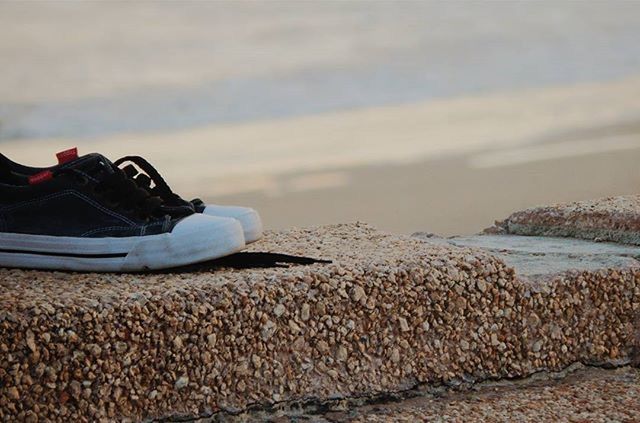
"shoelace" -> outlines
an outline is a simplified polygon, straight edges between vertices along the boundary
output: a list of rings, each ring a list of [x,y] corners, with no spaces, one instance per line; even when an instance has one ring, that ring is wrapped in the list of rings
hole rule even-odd
[[[156,196],[151,196],[149,192],[141,188],[121,170],[117,169],[101,181],[95,188],[96,193],[105,197],[110,204],[115,207],[121,206],[125,212],[135,212],[141,219],[145,219],[162,214],[160,210],[163,203],[162,199]]]
[[[193,210],[193,205],[189,202],[181,198],[178,194],[174,193],[159,172],[145,158],[138,156],[125,156],[115,161],[114,165],[119,168],[123,164],[129,162],[135,164],[146,174],[140,173],[131,165],[126,166],[122,169],[128,177],[133,179],[139,187],[161,198],[167,206],[174,207],[187,207]]]
[[[166,214],[162,208],[163,203],[162,199],[157,196],[152,196],[149,192],[142,188],[122,170],[117,167],[109,165],[103,162],[99,162],[91,173],[101,174],[94,188],[95,193],[106,200],[108,206],[115,208],[120,208],[125,212],[134,214],[142,220],[147,220],[153,217],[160,217]],[[80,182],[86,184],[88,181],[84,175],[72,168],[68,168],[61,171],[73,173]],[[100,172],[108,167],[112,167],[109,172]]]
[[[308,257],[265,252],[241,252],[224,257],[208,261],[175,268],[153,271],[146,273],[174,274],[187,273],[201,273],[217,271],[224,268],[243,269],[266,268],[288,268],[293,265],[301,265],[324,264],[332,263],[332,260],[327,260]]]

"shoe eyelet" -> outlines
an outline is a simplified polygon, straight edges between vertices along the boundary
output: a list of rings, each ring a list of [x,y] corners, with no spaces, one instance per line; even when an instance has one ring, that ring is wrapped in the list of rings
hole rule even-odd
[[[87,186],[89,182],[89,179],[86,177],[82,175],[78,175],[77,178],[77,182],[78,186],[83,187]]]

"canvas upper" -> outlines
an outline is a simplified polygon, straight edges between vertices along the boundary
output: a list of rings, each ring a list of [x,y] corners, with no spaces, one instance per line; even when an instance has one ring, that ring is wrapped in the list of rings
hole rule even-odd
[[[41,169],[37,173],[26,176],[27,171],[36,169],[18,165],[0,154],[0,232],[26,234],[75,237],[121,237],[155,235],[171,231],[178,221],[194,212],[192,208],[167,208],[161,199],[141,188],[121,170],[102,155],[94,153],[79,157],[68,157],[57,166]]]

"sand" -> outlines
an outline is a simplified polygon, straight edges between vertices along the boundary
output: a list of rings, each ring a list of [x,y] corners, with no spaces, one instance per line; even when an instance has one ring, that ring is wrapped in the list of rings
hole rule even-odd
[[[53,152],[77,144],[81,151],[100,151],[113,158],[138,152],[156,164],[176,190],[188,198],[199,197],[216,202],[251,205],[261,211],[268,229],[360,220],[371,222],[384,230],[407,233],[425,229],[442,234],[467,234],[476,232],[515,210],[540,204],[635,193],[640,185],[640,176],[636,164],[640,156],[640,139],[637,122],[640,116],[640,79],[632,78],[614,82],[579,85],[376,108],[253,123],[218,125],[170,133],[117,135],[93,139],[23,139],[3,142],[2,152],[21,161],[43,165],[52,163]]]

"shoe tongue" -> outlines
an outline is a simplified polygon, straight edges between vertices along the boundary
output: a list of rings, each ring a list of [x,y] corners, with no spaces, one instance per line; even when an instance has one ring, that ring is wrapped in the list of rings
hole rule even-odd
[[[94,177],[99,178],[114,173],[115,167],[111,161],[104,156],[98,153],[90,153],[68,162],[63,165],[66,168],[76,169]]]

